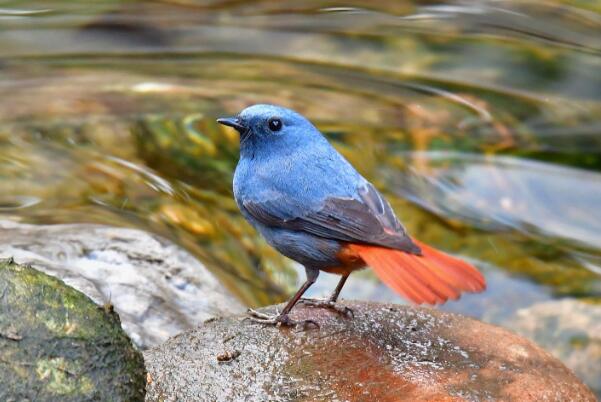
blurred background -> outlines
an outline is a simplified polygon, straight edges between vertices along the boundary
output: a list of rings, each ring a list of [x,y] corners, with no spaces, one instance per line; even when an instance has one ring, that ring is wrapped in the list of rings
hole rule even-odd
[[[0,1],[0,219],[42,224],[87,222],[143,229],[169,238],[193,254],[248,307],[284,301],[305,278],[300,268],[271,249],[240,216],[232,197],[231,182],[238,155],[238,134],[215,123],[215,117],[234,114],[252,103],[275,103],[293,108],[310,118],[351,162],[385,194],[413,236],[472,261],[487,275],[489,291],[441,307],[512,329],[538,343],[560,358],[601,396],[601,0],[500,1],[255,1],[166,0],[146,1]],[[365,270],[352,276],[341,297],[368,300],[403,302]],[[338,279],[323,273],[311,294],[328,295]]]

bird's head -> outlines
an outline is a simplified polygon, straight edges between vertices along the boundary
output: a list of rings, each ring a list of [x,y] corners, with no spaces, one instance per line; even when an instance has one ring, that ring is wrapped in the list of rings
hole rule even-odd
[[[241,148],[268,148],[274,150],[281,147],[288,147],[310,142],[312,138],[321,138],[319,131],[304,117],[291,109],[267,104],[257,104],[244,109],[238,116],[218,119],[217,123],[232,127],[240,133],[241,143]]]

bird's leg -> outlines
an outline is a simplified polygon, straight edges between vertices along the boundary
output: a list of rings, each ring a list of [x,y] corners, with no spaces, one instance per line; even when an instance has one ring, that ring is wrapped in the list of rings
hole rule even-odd
[[[329,300],[330,302],[335,303],[337,300],[342,289],[346,282],[350,274],[347,274],[342,276],[335,289],[333,293],[330,297]]]
[[[348,307],[344,306],[338,306],[336,302],[343,287],[350,274],[347,274],[342,276],[335,289],[333,293],[329,298],[324,300],[316,299],[302,299],[298,302],[308,306],[322,308],[326,308],[334,311],[344,316],[354,317],[353,310]]]
[[[291,300],[290,300],[281,312],[275,315],[265,314],[252,309],[248,309],[251,321],[269,325],[284,326],[294,326],[301,325],[305,327],[312,325],[316,327],[320,327],[314,320],[307,320],[297,321],[293,320],[289,317],[289,313],[296,304],[301,298],[302,296],[316,280],[319,274],[319,270],[306,268],[307,279]]]

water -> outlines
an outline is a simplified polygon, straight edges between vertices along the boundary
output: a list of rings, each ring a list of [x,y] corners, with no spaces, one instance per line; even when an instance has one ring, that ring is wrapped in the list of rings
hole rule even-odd
[[[491,285],[487,294],[467,297],[444,308],[502,324],[517,311],[539,303],[568,298],[595,306],[601,303],[601,6],[599,1],[504,2],[380,2],[376,5],[354,1],[342,8],[338,2],[302,1],[289,6],[272,0],[254,3],[217,1],[166,0],[149,2],[0,1],[0,218],[33,223],[91,222],[140,228],[171,238],[194,254],[246,304],[253,306],[284,300],[299,282],[298,268],[269,248],[241,218],[232,199],[231,182],[238,151],[237,134],[214,123],[217,116],[230,115],[252,103],[270,102],[292,107],[309,117],[350,161],[385,194],[411,233],[424,241],[472,260],[485,272]],[[365,271],[352,278],[342,297],[400,301]],[[324,275],[312,294],[326,294],[335,279]],[[601,391],[601,378],[591,384]]]

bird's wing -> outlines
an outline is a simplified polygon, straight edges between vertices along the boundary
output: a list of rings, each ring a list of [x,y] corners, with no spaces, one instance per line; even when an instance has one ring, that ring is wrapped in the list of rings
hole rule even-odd
[[[318,208],[310,209],[285,194],[278,194],[268,200],[260,201],[247,200],[242,203],[243,208],[258,221],[267,226],[307,232],[322,237],[344,241],[378,245],[393,248],[412,253],[420,254],[420,248],[412,242],[405,230],[396,217],[389,204],[371,184],[367,183],[365,187],[358,189],[358,198],[348,198],[330,197],[325,199]]]

